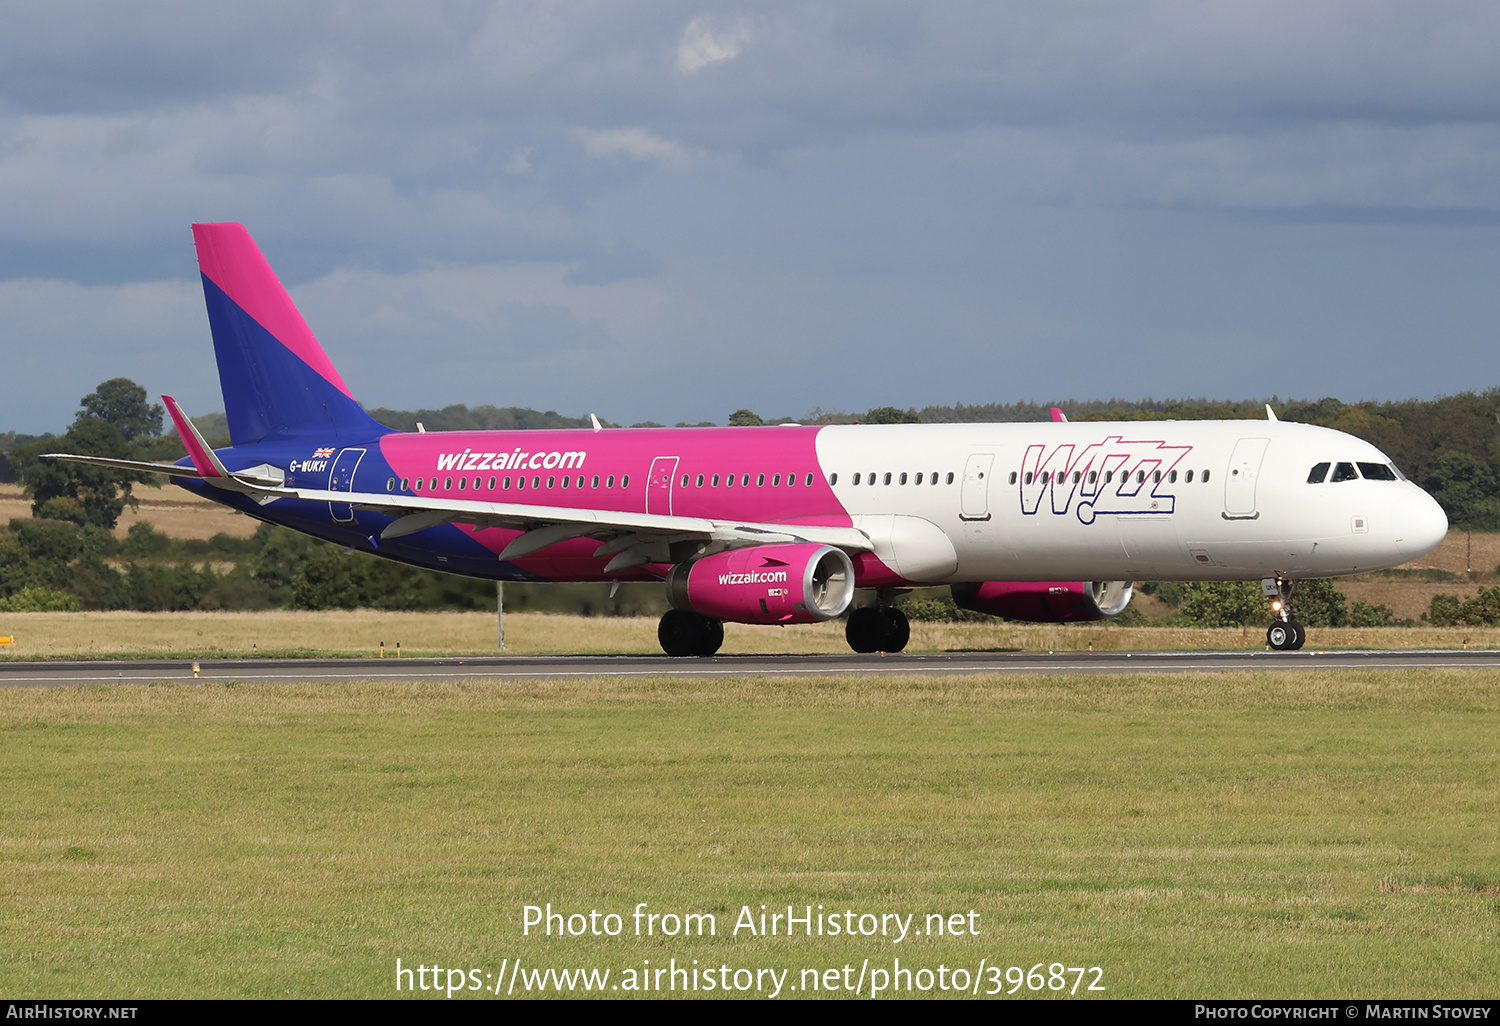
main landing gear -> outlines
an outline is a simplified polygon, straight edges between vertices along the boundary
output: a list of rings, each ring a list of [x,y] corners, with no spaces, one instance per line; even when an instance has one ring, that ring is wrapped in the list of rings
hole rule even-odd
[[[849,613],[846,629],[846,639],[852,650],[857,653],[889,652],[893,653],[902,651],[909,641],[910,629],[908,618],[900,609],[892,605],[882,603],[875,606],[856,608]]]
[[[1293,610],[1291,599],[1297,581],[1279,577],[1262,581],[1263,590],[1270,600],[1276,619],[1268,629],[1266,637],[1268,646],[1277,651],[1300,650],[1306,639],[1305,627],[1292,619]]]
[[[659,642],[667,655],[675,657],[684,656],[708,657],[714,655],[722,645],[724,638],[723,621],[674,608],[663,615],[659,624],[658,633]]]

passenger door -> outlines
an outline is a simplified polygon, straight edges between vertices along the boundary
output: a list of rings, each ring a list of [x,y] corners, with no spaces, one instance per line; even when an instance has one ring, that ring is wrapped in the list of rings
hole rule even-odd
[[[672,493],[679,457],[661,456],[653,460],[648,481],[646,501],[646,514],[672,515]]]
[[[339,453],[330,471],[329,491],[340,492],[352,492],[355,474],[358,466],[366,452],[364,448],[347,448]],[[348,523],[355,519],[351,504],[339,502],[329,502],[332,519],[336,522]]]
[[[1225,481],[1225,502],[1224,519],[1258,519],[1256,499],[1256,483],[1263,459],[1270,440],[1266,438],[1243,438],[1235,445]]]

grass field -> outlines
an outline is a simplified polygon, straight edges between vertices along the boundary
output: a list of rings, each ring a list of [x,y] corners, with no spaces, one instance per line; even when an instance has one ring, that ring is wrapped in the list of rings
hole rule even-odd
[[[75,613],[0,613],[0,636],[14,637],[14,646],[0,648],[0,661],[60,658],[154,657],[199,658],[271,656],[375,656],[383,640],[390,657],[399,641],[406,656],[498,655],[495,615],[488,613],[392,613],[363,610],[349,611],[139,613],[119,611]],[[1032,625],[997,622],[989,623],[913,623],[908,652],[989,651],[1121,651],[1265,648],[1261,627],[1214,629],[1115,626],[1108,622],[1072,625]],[[654,618],[582,617],[540,613],[518,613],[505,616],[507,654],[660,654]],[[1420,628],[1320,628],[1309,631],[1308,651],[1342,648],[1500,648],[1500,628]],[[727,624],[723,654],[848,653],[841,621],[788,627]]]
[[[508,957],[531,967],[639,969],[644,963],[790,969],[886,966],[897,956],[908,969],[1049,964],[1102,968],[1106,996],[1494,997],[1500,964],[1500,674],[1476,671],[1386,673],[1342,672],[1117,678],[893,678],[582,681],[526,685],[170,686],[0,690],[0,992],[7,997],[394,996],[395,962],[497,971]],[[730,936],[739,908],[764,904],[876,913],[977,913],[978,937],[847,938]],[[549,902],[564,911],[624,914],[625,937],[523,938],[522,906]],[[656,912],[714,912],[719,935],[704,939],[630,937],[629,914],[640,901]]]

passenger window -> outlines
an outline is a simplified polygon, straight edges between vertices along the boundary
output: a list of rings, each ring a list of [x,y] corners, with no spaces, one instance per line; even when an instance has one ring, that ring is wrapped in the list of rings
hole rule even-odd
[[[1194,475],[1194,473],[1192,470],[1188,470],[1185,475],[1185,483],[1192,483]]]
[[[901,485],[906,485],[908,480],[908,475],[904,472],[899,475],[899,479],[898,483]]]
[[[946,476],[946,483],[950,485],[954,482],[954,472],[948,472]]]
[[[1331,462],[1322,462],[1315,465],[1311,470],[1307,479],[1307,483],[1312,484],[1319,484],[1324,483],[1331,465]]]
[[[764,486],[765,482],[765,474],[758,474],[756,483],[758,487]]]
[[[1331,482],[1335,483],[1357,479],[1358,476],[1352,463],[1346,462],[1339,462],[1335,467],[1332,475]]]
[[[716,474],[712,476],[711,483],[712,487],[718,487],[720,480],[720,475]]]
[[[622,488],[629,488],[629,475],[622,476],[621,485]]]
[[[1160,483],[1162,479],[1162,473],[1159,469],[1153,473],[1153,483]]]
[[[1080,483],[1082,477],[1081,472],[1075,471],[1073,474],[1073,484],[1077,484]]]
[[[423,489],[424,479],[416,479],[414,483],[414,491],[420,492]]]
[[[733,487],[736,479],[735,475],[731,474],[725,476],[725,487]]]
[[[1143,484],[1145,480],[1145,472],[1142,470],[1137,472],[1137,484]]]
[[[807,487],[811,487],[813,483],[813,474],[809,472],[806,476],[805,484]]]
[[[1098,475],[1097,471],[1091,470],[1088,475],[1088,481],[1091,485],[1097,482]]]
[[[1362,477],[1368,480],[1397,480],[1395,473],[1390,467],[1384,464],[1367,462],[1358,462],[1358,468]]]
[[[696,487],[702,487],[704,484],[704,476],[700,474],[696,479]],[[611,484],[612,487],[612,481]]]
[[[741,483],[741,487],[748,487],[750,482],[750,475],[746,474],[742,476]]]
[[[681,483],[681,487],[687,487],[690,482],[690,476],[685,474],[682,478]],[[597,488],[597,477],[595,480],[595,485]]]
[[[856,472],[853,477],[852,483],[855,485],[859,485],[861,482],[861,474],[858,472]]]
[[[517,485],[517,489],[521,490],[525,489],[526,485],[526,480],[524,476],[521,476],[516,479]]]
[[[388,478],[387,485],[387,491],[390,492],[394,491],[395,484],[395,480],[392,476],[392,478]]]
[[[1112,483],[1113,475],[1113,471],[1105,471],[1105,483],[1108,484]]]
[[[1168,479],[1169,483],[1175,483],[1177,480],[1177,471],[1173,470],[1168,473]]]
[[[614,482],[615,480],[613,475],[609,475],[606,479],[606,487],[612,489],[614,486]],[[701,477],[699,482],[701,485]]]
[[[838,477],[837,472],[833,472],[835,473],[830,474],[829,482],[830,486],[836,486]]]
[[[444,485],[444,490],[452,490],[453,485],[452,482],[452,478],[446,478]]]
[[[1025,477],[1025,484],[1030,485],[1033,481],[1033,472],[1026,472]]]
[[[1017,483],[1017,472],[1011,472],[1009,476],[1009,484],[1013,485]],[[920,484],[920,478],[918,482]]]
[[[779,486],[781,481],[781,476],[778,472],[778,474],[773,475],[772,482],[773,487]]]
[[[506,477],[502,479],[501,486],[503,490],[508,490],[511,486],[511,477]]]
[[[555,488],[556,484],[556,478],[553,476],[549,476],[547,480],[547,487],[551,489]]]
[[[404,477],[401,480],[401,484],[400,486],[402,491],[410,490],[408,488],[409,479]]]
[[[1202,483],[1208,483],[1210,478],[1210,471],[1206,469],[1202,473]]]
[[[596,475],[591,478],[591,488],[598,488],[600,484],[600,478]],[[683,484],[686,485],[688,481],[687,477],[684,477]]]
[[[886,485],[890,485],[892,481],[892,475],[889,471],[884,474],[883,483]]]
[[[491,476],[488,480],[488,489],[493,491],[496,487],[496,478]],[[566,477],[564,480],[564,487],[568,486]]]

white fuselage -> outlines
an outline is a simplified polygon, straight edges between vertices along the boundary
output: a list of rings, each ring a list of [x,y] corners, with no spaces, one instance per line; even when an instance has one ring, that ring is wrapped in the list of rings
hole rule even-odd
[[[1088,579],[1211,580],[1350,575],[1403,564],[1432,550],[1446,533],[1447,521],[1437,502],[1405,478],[1375,479],[1377,471],[1333,481],[1338,465],[1391,467],[1389,459],[1368,443],[1332,429],[1275,421],[1155,421],[830,427],[817,435],[817,460],[855,524],[876,537],[876,554],[908,578],[933,581]],[[1313,467],[1328,463],[1323,483],[1308,483]]]

